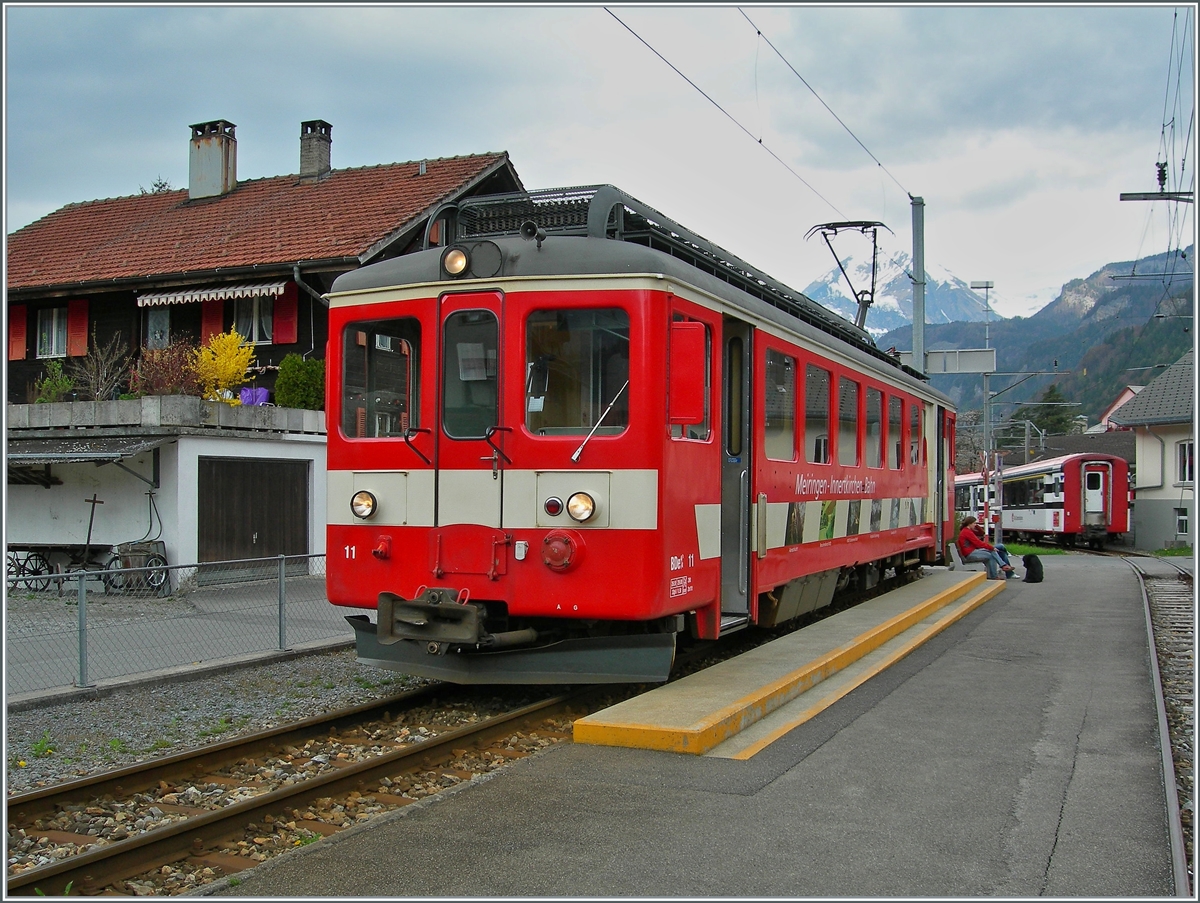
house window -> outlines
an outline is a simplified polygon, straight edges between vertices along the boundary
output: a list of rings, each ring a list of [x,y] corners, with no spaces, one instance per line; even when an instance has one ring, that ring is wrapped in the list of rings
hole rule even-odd
[[[159,350],[167,348],[170,342],[169,322],[170,318],[170,307],[152,307],[147,309],[146,324],[147,331],[146,336],[146,348],[150,350]]]
[[[234,328],[249,344],[269,344],[272,340],[272,322],[274,297],[259,297],[235,299],[234,318]]]
[[[1175,508],[1174,510],[1176,521],[1176,529],[1175,531],[1177,535],[1185,536],[1190,535],[1188,509],[1184,508]]]
[[[67,319],[68,309],[64,307],[42,309],[38,311],[38,331],[37,358],[50,358],[65,357],[67,353]]]
[[[1177,444],[1177,481],[1181,483],[1192,483],[1194,479],[1194,441],[1189,440]]]

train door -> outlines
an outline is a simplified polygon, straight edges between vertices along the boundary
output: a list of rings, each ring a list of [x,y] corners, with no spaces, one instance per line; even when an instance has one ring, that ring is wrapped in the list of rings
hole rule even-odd
[[[1107,463],[1091,462],[1083,466],[1083,525],[1107,527],[1109,521],[1109,506],[1107,502],[1112,482],[1111,465]]]
[[[497,291],[442,295],[439,306],[441,370],[435,468],[436,525],[477,524],[495,528],[500,526],[504,465],[509,462],[504,451],[506,427],[501,421],[501,325],[503,321],[503,295]]]
[[[751,431],[750,427],[752,358],[751,349],[752,329],[746,322],[727,318],[724,322],[723,404],[721,526],[721,609],[723,626],[732,626],[737,622],[729,620],[748,617],[751,594],[750,569]]]

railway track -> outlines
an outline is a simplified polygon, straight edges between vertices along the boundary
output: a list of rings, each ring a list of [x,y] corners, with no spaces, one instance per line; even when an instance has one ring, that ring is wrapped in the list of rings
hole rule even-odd
[[[8,894],[177,894],[260,863],[271,856],[432,795],[570,736],[571,705],[586,707],[585,693],[561,693],[531,702],[438,687],[416,690],[376,704],[359,707],[8,799]]]
[[[570,709],[580,715],[639,691],[638,686],[594,687],[528,702],[528,687],[486,700],[481,690],[434,684],[380,701],[8,798],[8,893],[177,894],[255,865],[279,853],[454,786],[572,735]],[[911,575],[896,575],[867,592],[844,593],[831,605],[778,629],[739,631],[719,643],[701,643],[678,652],[672,680],[826,617],[911,579]]]
[[[1173,780],[1176,792],[1167,794],[1169,826],[1177,892],[1186,897],[1195,885],[1194,864],[1194,791],[1195,617],[1194,577],[1191,572],[1168,559],[1124,557],[1138,576],[1142,589],[1148,631],[1155,654],[1151,658],[1160,724],[1164,776],[1169,787]],[[1150,568],[1149,560],[1160,563]],[[1162,565],[1170,572],[1164,575]]]

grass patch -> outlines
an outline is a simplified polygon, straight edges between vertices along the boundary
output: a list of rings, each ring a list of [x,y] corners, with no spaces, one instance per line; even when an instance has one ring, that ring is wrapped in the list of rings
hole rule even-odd
[[[1162,557],[1193,557],[1193,547],[1182,547],[1180,548],[1174,548],[1157,550],[1152,554]]]
[[[1031,545],[1016,543],[1004,543],[1011,559],[1029,554],[1041,556],[1066,554],[1065,550],[1056,546],[1051,546]]]

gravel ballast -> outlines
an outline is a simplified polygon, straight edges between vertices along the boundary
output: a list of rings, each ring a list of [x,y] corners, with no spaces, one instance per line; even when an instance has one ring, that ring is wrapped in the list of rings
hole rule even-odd
[[[422,679],[360,664],[352,647],[178,679],[115,688],[103,695],[77,697],[6,714],[5,732],[6,794],[25,792],[289,723],[342,708],[387,697],[428,683]]]

